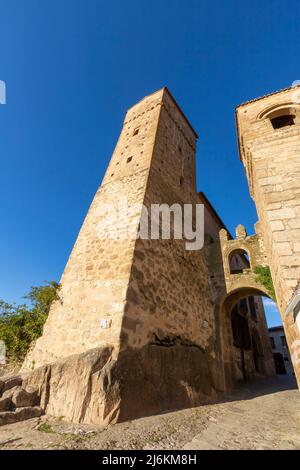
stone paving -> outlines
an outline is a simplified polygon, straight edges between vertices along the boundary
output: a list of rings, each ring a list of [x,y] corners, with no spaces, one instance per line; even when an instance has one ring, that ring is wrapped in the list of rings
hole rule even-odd
[[[56,420],[46,416],[0,427],[0,449],[106,449],[168,449],[172,450],[183,449],[300,449],[300,393],[295,387],[295,381],[291,378],[281,376],[273,379],[264,379],[246,386],[230,397],[228,401],[139,419],[105,427],[99,427],[69,423],[62,418]]]
[[[274,380],[264,381],[262,386],[256,385],[244,390],[232,398],[233,401],[215,405],[221,413],[221,417],[215,420],[211,420],[208,427],[185,445],[183,449],[197,449],[201,450],[210,449],[220,450],[225,449],[255,449],[259,450],[270,449],[300,449],[300,392],[294,388],[294,379],[282,376]]]

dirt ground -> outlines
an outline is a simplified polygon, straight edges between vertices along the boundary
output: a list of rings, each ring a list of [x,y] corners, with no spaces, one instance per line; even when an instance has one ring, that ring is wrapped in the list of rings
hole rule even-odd
[[[220,403],[143,418],[102,428],[91,426],[68,423],[63,418],[55,419],[48,416],[0,427],[0,449],[108,449],[143,449],[147,450],[162,449],[300,449],[300,395],[292,378],[282,376],[273,379],[263,380],[247,385],[231,396],[229,400]]]

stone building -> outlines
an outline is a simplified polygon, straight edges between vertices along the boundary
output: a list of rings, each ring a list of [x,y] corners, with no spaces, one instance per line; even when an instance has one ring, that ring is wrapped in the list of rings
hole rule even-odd
[[[299,127],[284,129],[280,135],[269,127],[270,120],[264,110],[269,109],[277,95],[240,106],[237,111],[238,128],[242,158],[245,163],[251,191],[258,208],[259,220],[255,235],[247,236],[243,225],[236,228],[236,239],[232,237],[203,193],[198,193],[196,187],[196,133],[168,90],[164,88],[140,101],[126,113],[122,131],[104,178],[86,217],[62,277],[60,299],[53,304],[42,335],[28,355],[22,371],[31,371],[24,380],[24,384],[38,384],[42,407],[50,414],[79,422],[94,423],[108,423],[209,402],[231,391],[239,382],[258,375],[272,376],[275,372],[265,318],[260,295],[270,295],[265,286],[259,284],[253,270],[256,265],[270,264],[281,311],[285,308],[299,272],[296,235],[300,231],[293,218],[299,212],[296,202],[299,197]],[[153,204],[204,205],[204,248],[197,250],[187,250],[185,238],[142,238],[138,236],[144,219],[143,206],[150,210]],[[116,238],[115,218],[109,218],[102,205],[119,208],[122,197],[133,207],[125,217],[121,211],[118,221],[118,234],[130,232],[131,236]],[[298,335],[287,317],[288,340],[292,345]],[[265,168],[262,164],[278,145],[281,149],[273,154]],[[274,189],[284,196],[280,202],[273,200]],[[281,167],[277,161],[282,152],[288,162]],[[291,99],[287,90],[280,95],[285,100]],[[296,258],[289,254],[282,254],[290,246]],[[298,173],[293,173],[298,162]],[[269,221],[268,215],[271,210],[273,215]]]
[[[276,373],[280,375],[294,375],[294,371],[293,366],[289,352],[286,339],[284,332],[283,325],[278,325],[280,326],[275,326],[268,329],[274,361]]]
[[[295,316],[288,306],[294,294],[300,279],[300,86],[298,85],[243,104],[237,107],[236,113],[240,155],[245,168],[251,195],[255,203],[259,219],[259,232],[264,245],[267,262],[270,267],[275,288],[277,303],[280,312],[298,383],[300,386],[300,331]]]

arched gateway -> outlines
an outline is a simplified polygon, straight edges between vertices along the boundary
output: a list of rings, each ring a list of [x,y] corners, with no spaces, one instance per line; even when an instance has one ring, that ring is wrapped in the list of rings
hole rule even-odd
[[[215,277],[219,279],[218,285],[219,296],[216,302],[220,328],[220,359],[223,369],[223,386],[225,391],[229,391],[240,381],[246,381],[258,375],[269,376],[274,375],[275,371],[266,322],[262,303],[261,296],[271,297],[267,287],[260,283],[254,271],[256,266],[267,266],[266,257],[262,238],[259,233],[259,224],[256,225],[257,234],[248,237],[245,228],[239,224],[236,229],[236,239],[232,238],[224,228],[220,230],[219,237],[220,257],[222,261],[218,266],[219,273],[215,272]],[[223,277],[219,274],[223,270]]]
[[[268,330],[262,305],[261,297],[267,294],[258,288],[248,287],[243,287],[232,291],[224,297],[220,304],[220,331],[222,358],[224,386],[224,390],[228,392],[241,381],[247,381],[258,376],[271,376],[275,374],[273,358],[269,340]],[[251,302],[256,303],[255,315],[252,315]]]

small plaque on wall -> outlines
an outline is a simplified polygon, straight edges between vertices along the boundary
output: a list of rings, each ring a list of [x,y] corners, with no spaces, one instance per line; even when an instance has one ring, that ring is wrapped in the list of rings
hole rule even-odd
[[[102,329],[106,329],[111,327],[112,320],[111,319],[103,318],[102,318],[100,322],[100,326]]]

